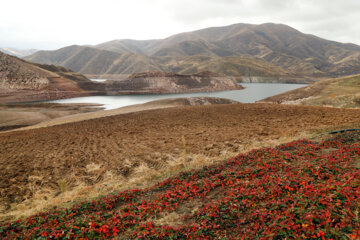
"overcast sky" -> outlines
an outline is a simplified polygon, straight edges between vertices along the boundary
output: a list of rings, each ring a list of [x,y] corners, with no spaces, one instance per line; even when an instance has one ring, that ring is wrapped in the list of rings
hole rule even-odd
[[[343,42],[351,42],[360,45],[360,0],[63,0],[59,1],[43,0],[0,0],[0,47],[9,47],[23,49],[33,48],[38,49],[54,49],[74,44],[96,44],[116,39],[153,39],[164,38],[174,34],[214,26],[223,26],[238,23],[252,23],[256,24],[270,22],[286,24],[305,33],[310,33],[328,39]]]

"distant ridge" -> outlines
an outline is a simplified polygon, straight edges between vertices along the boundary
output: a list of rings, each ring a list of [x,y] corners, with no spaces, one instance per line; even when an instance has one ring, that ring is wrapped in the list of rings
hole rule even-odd
[[[152,70],[169,71],[192,74],[199,71],[208,70],[213,70],[214,66],[222,66],[215,69],[219,73],[236,76],[250,75],[255,76],[298,76],[317,77],[342,76],[360,73],[360,46],[353,44],[345,44],[327,40],[311,35],[302,33],[294,28],[281,24],[268,23],[257,25],[241,23],[223,27],[213,27],[174,35],[164,39],[154,40],[115,40],[99,44],[91,47],[77,46],[70,46],[54,51],[40,51],[25,58],[34,62],[50,64],[58,64],[80,72],[84,74],[127,74]]]
[[[23,57],[25,57],[35,53],[35,52],[39,50],[33,49],[21,49],[5,48],[0,48],[0,51],[9,55],[10,55],[22,58]]]
[[[147,71],[158,71],[173,72],[183,74],[193,74],[199,71],[206,70],[210,70],[227,75],[238,76],[246,74],[252,74],[266,76],[288,75],[290,73],[279,67],[265,61],[248,56],[231,56],[227,57],[209,56],[200,55],[190,56],[170,57],[166,56],[160,57],[150,57],[145,55],[130,53],[119,53],[88,47],[74,45],[51,52],[47,51],[41,51],[25,59],[36,62],[63,66],[84,74],[129,74]]]

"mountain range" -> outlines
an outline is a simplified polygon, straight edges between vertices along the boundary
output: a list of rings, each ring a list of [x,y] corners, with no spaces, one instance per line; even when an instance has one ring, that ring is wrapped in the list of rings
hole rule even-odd
[[[257,25],[241,23],[223,27],[213,27],[174,35],[164,39],[152,40],[115,40],[92,46],[79,46],[75,45],[52,51],[38,51],[24,59],[39,63],[60,65],[85,74],[128,74],[153,70],[186,74],[191,74],[201,71],[209,70],[228,75],[238,76],[318,77],[329,77],[356,74],[360,72],[360,46],[353,44],[347,44],[326,40],[313,35],[305,34],[291,27],[281,24],[268,23]]]

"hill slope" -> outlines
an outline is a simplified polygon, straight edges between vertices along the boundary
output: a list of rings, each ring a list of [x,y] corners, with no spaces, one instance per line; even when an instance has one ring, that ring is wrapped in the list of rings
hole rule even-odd
[[[236,60],[239,62],[245,58],[252,61],[255,66],[261,61],[265,65],[272,68],[273,75],[284,76],[284,72],[288,76],[310,76],[314,77],[325,76],[335,76],[355,74],[359,73],[360,61],[360,46],[329,41],[312,35],[302,33],[286,25],[269,23],[260,25],[238,24],[222,27],[215,27],[174,35],[165,39],[140,41],[136,40],[116,40],[100,44],[92,47],[71,46],[55,51],[41,51],[25,58],[35,62],[50,64],[58,64],[86,74],[126,74],[151,70],[170,71],[165,59],[182,58],[191,61],[193,56],[198,57],[206,57],[212,61],[222,65],[224,57],[242,57]],[[225,74],[230,73],[239,76],[247,75],[244,69],[232,70],[237,67],[229,64],[223,69],[218,69],[219,73]],[[177,73],[186,72],[187,65],[185,64],[173,69]],[[209,70],[201,69],[204,62],[198,62],[195,67],[199,70]],[[251,62],[247,61],[247,66],[252,69]],[[268,74],[268,72],[259,72],[258,74]]]
[[[252,56],[261,59],[295,73],[302,75],[310,75],[314,76],[323,75],[330,76],[354,74],[359,73],[360,57],[360,46],[352,44],[344,44],[319,38],[315,36],[302,33],[286,25],[269,23],[260,25],[244,24],[238,24],[222,27],[214,27],[186,33],[181,33],[162,40],[142,41],[117,40],[94,46],[99,48],[116,50],[117,46],[122,46],[122,51],[127,52],[140,53],[152,56],[189,56],[196,55],[219,56]],[[134,52],[131,47],[136,43],[138,48]]]
[[[359,184],[359,161],[358,156],[360,148],[359,134],[357,132],[326,139],[320,142],[316,142],[304,139],[295,141],[272,148],[264,148],[238,155],[225,162],[204,167],[197,170],[189,170],[181,172],[165,180],[144,189],[135,188],[118,192],[90,201],[84,201],[70,208],[58,208],[21,220],[0,226],[1,234],[7,239],[32,238],[53,238],[150,239],[211,239],[215,238],[228,239],[266,239],[270,237],[275,239],[292,238],[340,239],[344,238],[360,239],[360,226],[357,214],[359,204],[356,199],[360,199]]]
[[[193,74],[200,71],[216,71],[217,73],[234,76],[250,75],[254,76],[287,76],[292,75],[287,71],[263,60],[254,58],[250,56],[234,56],[230,57],[208,56],[179,56],[175,57],[159,56],[150,57],[145,55],[134,53],[119,53],[87,47],[79,46],[70,46],[52,52],[46,51],[40,51],[26,58],[28,60],[38,63],[60,65],[84,74],[109,75],[129,74],[147,71],[159,71],[172,72],[182,74]]]
[[[76,197],[89,197],[110,189],[136,183],[142,184],[151,179],[158,181],[167,174],[189,166],[194,167],[221,160],[232,154],[252,148],[287,141],[302,134],[325,128],[333,129],[345,123],[354,127],[359,126],[360,110],[327,108],[270,104],[231,104],[172,108],[147,111],[111,116],[106,116],[107,112],[99,112],[96,119],[28,130],[0,133],[0,174],[1,191],[0,200],[0,217],[9,216],[10,212],[25,215],[34,210],[56,203],[72,200]],[[60,185],[68,189],[61,195]],[[20,203],[17,207],[10,208],[10,203]],[[185,140],[186,156],[184,156],[184,148],[183,137]]]
[[[181,33],[162,40],[157,40],[143,46],[139,51],[148,55],[157,56],[183,56],[196,55],[237,56],[250,55],[274,64],[283,68],[289,71],[293,71],[299,74],[314,75],[347,75],[357,73],[360,62],[360,46],[349,44],[344,44],[322,39],[312,35],[302,33],[286,25],[268,23],[259,25],[245,24],[235,24],[230,26],[209,28],[187,33]],[[127,43],[122,41],[116,41],[114,42],[102,44],[109,47]]]
[[[154,43],[162,40],[140,40],[142,41],[128,39],[124,39],[122,40],[115,40],[99,44],[93,47],[95,47],[95,48],[114,52],[121,53],[134,53],[146,55],[145,48]]]
[[[12,56],[0,52],[0,102],[16,102],[46,100],[78,96],[86,95],[86,85],[92,82],[81,74],[75,73],[66,68],[47,65],[34,64]],[[85,86],[84,89],[80,86]]]
[[[26,59],[37,63],[58,65],[70,68],[74,71],[89,74],[130,74],[136,72],[140,72],[148,70],[164,70],[159,66],[153,62],[151,58],[139,54],[125,53],[122,54],[105,50],[101,50],[94,48],[74,45],[67,47],[54,51],[40,51],[26,58]]]
[[[346,108],[360,108],[360,75],[349,77],[334,79],[323,80],[312,84],[305,87],[294,90],[275,96],[262,100],[266,102],[273,102],[284,103],[309,105],[320,106],[326,106]]]

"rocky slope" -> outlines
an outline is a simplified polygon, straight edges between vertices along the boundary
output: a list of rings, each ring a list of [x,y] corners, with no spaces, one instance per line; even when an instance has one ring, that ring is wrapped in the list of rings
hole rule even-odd
[[[62,67],[34,64],[0,52],[0,103],[32,101],[47,100],[80,96],[89,94],[86,90],[80,87],[81,83],[84,86],[87,82],[92,83],[87,78]]]
[[[27,89],[40,90],[44,88],[49,85],[48,77],[54,77],[55,75],[36,67],[36,66],[28,64],[26,62],[11,56],[4,54],[0,52],[0,89]]]
[[[215,27],[174,35],[165,39],[141,41],[131,40],[116,40],[104,43],[91,47],[73,46],[55,51],[39,51],[26,59],[41,63],[58,64],[86,74],[113,74],[141,72],[150,70],[171,71],[178,73],[193,73],[204,70],[211,70],[211,66],[206,62],[212,62],[223,67],[216,69],[219,73],[236,76],[266,76],[270,74],[278,76],[316,77],[331,76],[341,76],[359,73],[360,61],[360,46],[329,41],[312,35],[302,33],[286,25],[269,23],[260,25],[244,24],[238,24],[222,27]],[[271,71],[259,71],[264,69],[258,67],[259,63]],[[232,57],[230,63],[227,57]],[[186,64],[189,60],[192,64]]]
[[[201,92],[205,92],[227,90],[244,89],[241,85],[237,84],[234,79],[212,72],[207,71],[189,75],[184,75],[155,71],[139,73],[130,75],[127,79],[121,80],[110,80],[106,81],[106,90],[108,95],[130,94],[165,93]]]

